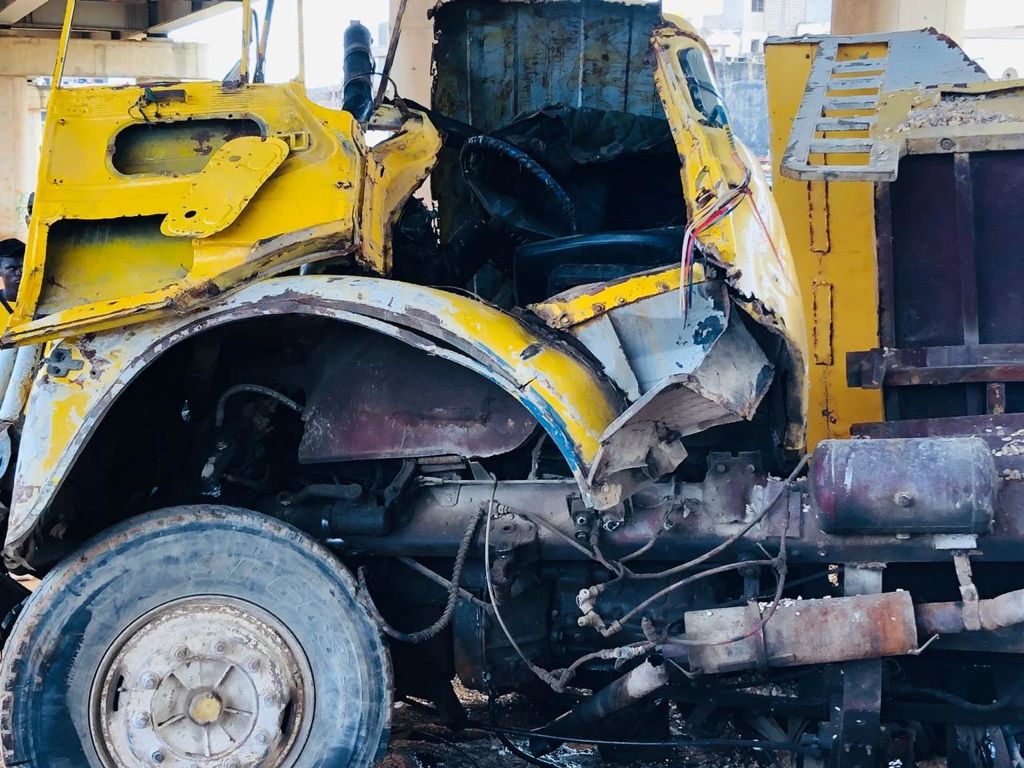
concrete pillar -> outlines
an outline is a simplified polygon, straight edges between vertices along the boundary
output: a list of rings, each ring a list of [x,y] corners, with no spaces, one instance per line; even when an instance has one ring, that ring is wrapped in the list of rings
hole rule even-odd
[[[0,238],[17,237],[24,240],[28,232],[25,223],[26,205],[29,194],[35,190],[42,130],[41,119],[41,90],[24,77],[2,76],[0,80],[0,146],[5,147],[0,157]]]
[[[933,27],[960,43],[964,39],[966,0],[833,0],[832,33],[838,35],[867,34]]]
[[[431,61],[434,32],[432,20],[427,17],[428,11],[435,5],[435,0],[408,0],[403,20],[401,35],[392,74],[400,95],[426,106],[430,106],[431,84]],[[400,0],[390,0],[392,25]]]
[[[0,146],[4,147],[0,155],[0,238],[15,237],[25,239],[27,232],[25,221],[27,197],[35,190],[42,131],[42,113],[46,92],[32,84],[32,79],[51,75],[58,45],[57,39],[32,37],[0,37]],[[160,40],[148,41],[106,41],[76,39],[71,42],[65,75],[69,77],[135,77],[141,80],[193,79],[210,75],[204,46]]]

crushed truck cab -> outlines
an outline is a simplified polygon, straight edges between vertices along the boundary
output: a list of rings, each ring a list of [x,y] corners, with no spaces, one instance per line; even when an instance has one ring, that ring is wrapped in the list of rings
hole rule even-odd
[[[386,752],[394,699],[430,701],[438,720],[458,730],[468,719],[452,679],[491,698],[514,691],[532,699],[528,760],[573,741],[613,748],[687,748],[698,742],[670,734],[668,701],[703,744],[790,754],[795,764],[850,768],[904,765],[942,750],[952,766],[1009,768],[1024,720],[1024,544],[1020,321],[990,310],[982,296],[1016,301],[1018,268],[991,269],[1020,237],[1017,201],[981,180],[1018,177],[1016,86],[995,86],[949,41],[930,33],[773,41],[766,52],[773,135],[772,181],[735,133],[708,47],[692,27],[649,2],[441,0],[434,9],[432,103],[420,106],[378,87],[370,31],[355,22],[344,31],[343,109],[314,104],[302,83],[262,83],[273,2],[253,38],[250,0],[243,0],[242,56],[224,81],[52,90],[22,288],[0,350],[0,500],[7,504],[0,586],[0,743],[4,765],[371,768]],[[914,125],[970,95],[1002,116],[948,135]],[[12,578],[25,573],[42,579],[29,597]],[[70,0],[62,52],[74,26]]]

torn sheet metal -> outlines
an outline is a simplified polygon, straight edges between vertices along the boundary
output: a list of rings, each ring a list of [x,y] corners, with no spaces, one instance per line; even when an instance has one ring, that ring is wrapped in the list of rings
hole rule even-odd
[[[700,218],[745,183],[747,191],[731,214],[712,223],[696,236],[706,259],[726,270],[726,279],[740,307],[756,321],[779,335],[784,340],[791,383],[787,389],[787,425],[785,447],[799,451],[805,445],[808,353],[807,330],[795,264],[782,221],[761,167],[748,150],[733,138],[724,105],[696,104],[689,83],[697,76],[713,79],[713,69],[706,46],[692,27],[671,24],[657,30],[652,41],[657,61],[656,80],[681,160],[681,177],[690,219]]]
[[[752,418],[773,380],[774,368],[734,311],[724,282],[709,281],[694,286],[685,321],[681,317],[677,293],[664,293],[614,309],[573,329],[573,333],[584,343],[633,402],[602,435],[601,448],[591,472],[591,484],[622,486],[624,495],[675,469],[687,455],[680,439],[716,426]]]

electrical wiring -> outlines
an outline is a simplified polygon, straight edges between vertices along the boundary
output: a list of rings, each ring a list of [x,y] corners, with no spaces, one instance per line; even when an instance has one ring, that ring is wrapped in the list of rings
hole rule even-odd
[[[700,565],[712,559],[727,549],[742,538],[757,525],[761,523],[782,497],[792,483],[807,465],[810,459],[810,455],[805,455],[782,484],[770,500],[764,504],[759,514],[755,517],[740,530],[706,553],[691,560],[663,571],[651,573],[632,573],[632,578],[643,579],[660,579],[677,575]]]

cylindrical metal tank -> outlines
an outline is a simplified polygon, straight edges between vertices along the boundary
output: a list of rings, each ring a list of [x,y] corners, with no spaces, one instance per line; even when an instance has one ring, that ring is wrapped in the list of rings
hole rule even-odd
[[[967,533],[983,533],[990,529],[994,513],[999,480],[989,446],[980,438],[915,438],[911,439],[846,440],[823,440],[814,453],[810,478],[814,506],[824,532],[836,534]]]

